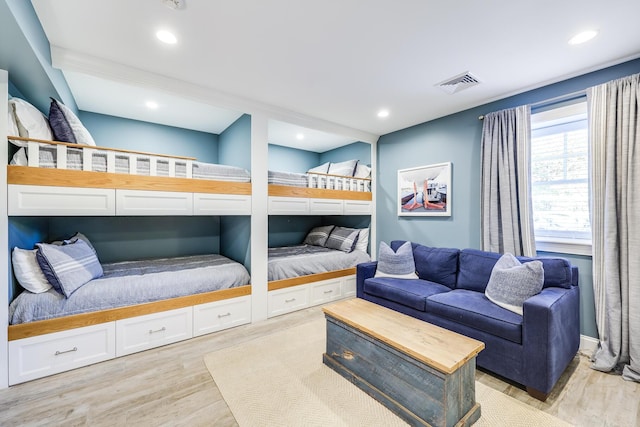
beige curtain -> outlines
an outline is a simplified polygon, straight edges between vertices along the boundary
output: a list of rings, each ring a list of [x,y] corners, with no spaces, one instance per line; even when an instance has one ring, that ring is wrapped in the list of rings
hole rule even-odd
[[[523,106],[491,113],[484,116],[481,152],[481,204],[482,250],[502,253],[509,252],[516,255],[535,256],[536,252],[533,228],[533,218],[531,202],[530,167],[530,106]]]
[[[593,368],[607,372],[612,371],[621,372],[626,380],[640,381],[640,121],[639,117],[640,95],[640,73],[587,89],[592,157],[592,213],[593,281],[596,309],[596,320],[599,336],[599,345],[593,356]]]

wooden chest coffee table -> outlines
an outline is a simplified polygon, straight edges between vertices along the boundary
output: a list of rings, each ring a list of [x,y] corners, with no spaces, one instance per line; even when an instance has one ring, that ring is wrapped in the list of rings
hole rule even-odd
[[[323,359],[324,363],[355,384],[410,424],[420,426],[470,426],[481,416],[480,406],[475,400],[475,357],[484,347],[484,343],[461,335],[361,299],[350,299],[324,307],[327,324],[327,347]]]

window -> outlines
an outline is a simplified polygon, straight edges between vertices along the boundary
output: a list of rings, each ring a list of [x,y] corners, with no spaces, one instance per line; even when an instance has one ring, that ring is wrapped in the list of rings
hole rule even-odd
[[[532,202],[536,245],[538,250],[591,255],[591,232],[589,202],[589,151],[586,101],[579,102],[538,112],[532,114],[531,169]]]

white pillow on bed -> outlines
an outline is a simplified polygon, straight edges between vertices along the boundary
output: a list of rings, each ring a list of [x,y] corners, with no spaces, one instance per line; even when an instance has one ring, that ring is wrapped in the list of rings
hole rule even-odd
[[[328,173],[332,175],[337,175],[344,176],[353,177],[357,166],[358,160],[349,160],[343,162],[335,163],[331,163],[329,167]]]
[[[11,104],[9,104],[8,113],[8,127],[7,132],[9,136],[20,136],[18,128],[16,124],[14,115],[12,111]]]
[[[42,271],[37,261],[36,256],[37,250],[27,250],[14,247],[12,254],[12,259],[13,267],[16,278],[21,286],[25,289],[33,293],[40,293],[45,292],[52,287],[47,280]]]
[[[355,178],[369,178],[371,175],[371,169],[369,166],[362,164],[358,163],[354,175]]]
[[[330,166],[330,162],[327,162],[323,164],[315,167],[308,170],[308,173],[320,173],[324,174],[328,173],[329,168]]]
[[[20,137],[32,138],[36,139],[49,140],[53,140],[53,135],[46,116],[30,103],[20,98],[11,98],[8,103],[10,114],[12,114]],[[26,146],[28,142],[16,141],[12,141],[13,144],[19,146]]]
[[[360,229],[354,250],[359,250],[365,252],[367,252],[368,248],[369,238],[370,231],[369,233],[369,228],[362,228],[364,229]]]

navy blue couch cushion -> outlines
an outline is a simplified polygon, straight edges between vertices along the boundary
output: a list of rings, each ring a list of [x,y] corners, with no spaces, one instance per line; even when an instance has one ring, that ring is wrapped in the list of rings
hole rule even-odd
[[[450,292],[451,289],[443,285],[419,279],[401,279],[385,277],[365,279],[363,289],[365,294],[368,294],[404,305],[420,311],[425,311],[426,303],[426,299],[431,296],[439,293]]]
[[[522,344],[522,325],[523,317],[491,302],[484,294],[469,290],[459,289],[443,293],[430,296],[427,300],[426,311],[438,316],[449,319],[463,325],[486,332],[518,344]]]
[[[413,252],[416,270],[420,279],[441,284],[453,289],[456,287],[456,283],[458,266],[458,258],[459,250],[451,248],[438,248],[430,247],[414,243],[412,243]],[[391,241],[391,248],[395,251],[406,241]]]

